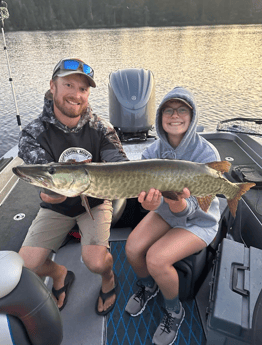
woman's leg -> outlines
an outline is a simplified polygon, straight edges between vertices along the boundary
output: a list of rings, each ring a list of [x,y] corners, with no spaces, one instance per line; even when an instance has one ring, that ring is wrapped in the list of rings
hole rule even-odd
[[[135,293],[130,297],[125,309],[131,316],[136,316],[142,313],[145,308],[148,301],[158,294],[159,289],[154,280],[149,274],[146,264],[146,254],[149,248],[162,236],[170,229],[170,226],[157,214],[151,211],[138,225],[131,233],[128,238],[126,246],[126,253],[128,259],[139,279],[137,283],[139,287]]]
[[[197,236],[186,230],[178,228],[167,231],[167,233],[151,246],[147,253],[146,261],[148,270],[157,283],[163,294],[165,306],[163,318],[157,328],[152,340],[153,344],[164,345],[170,344],[174,342],[177,336],[180,327],[184,319],[185,312],[179,299],[179,281],[177,272],[173,266],[174,263],[203,249],[207,244]]]
[[[133,268],[136,274],[141,278],[145,278],[150,274],[147,269],[146,254],[150,247],[164,235],[169,231],[171,227],[162,219],[159,215],[152,211],[148,213],[130,234],[127,240],[126,247],[126,252],[127,258],[129,262]]]
[[[179,287],[178,275],[177,272],[173,266],[173,264],[201,250],[206,247],[206,243],[196,235],[184,229],[177,228],[171,229],[154,243],[147,252],[146,259],[146,265],[149,273],[157,283],[165,298],[170,299],[174,298],[178,295]]]

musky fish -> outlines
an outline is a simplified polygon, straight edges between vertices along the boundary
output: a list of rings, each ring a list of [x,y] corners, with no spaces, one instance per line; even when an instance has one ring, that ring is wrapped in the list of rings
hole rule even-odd
[[[231,213],[235,218],[238,201],[245,192],[255,185],[254,183],[233,183],[223,177],[223,173],[229,171],[231,165],[228,161],[206,163],[208,164],[177,160],[152,159],[154,160],[143,160],[123,162],[99,163],[68,162],[62,163],[52,163],[41,165],[24,165],[13,168],[13,172],[20,178],[36,186],[45,188],[68,197],[73,197],[81,195],[85,195],[98,198],[111,200],[125,198],[136,198],[142,190],[148,192],[151,187],[160,190],[163,196],[173,200],[177,200],[177,193],[181,193],[186,186],[193,196],[197,198],[199,205],[203,211],[207,212],[212,201],[217,194],[223,194],[227,199]]]

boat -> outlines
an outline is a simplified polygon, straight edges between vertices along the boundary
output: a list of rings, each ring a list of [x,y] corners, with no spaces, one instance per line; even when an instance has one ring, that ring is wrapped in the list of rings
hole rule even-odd
[[[125,250],[125,241],[130,233],[146,213],[136,199],[123,200],[115,203],[110,239],[110,249],[114,259],[114,271],[118,277],[119,287],[117,302],[111,313],[106,316],[98,316],[95,312],[95,304],[101,284],[101,277],[88,271],[81,258],[81,248],[78,231],[74,228],[56,254],[51,259],[64,265],[76,275],[66,307],[60,312],[50,297],[52,282],[49,278],[42,280],[25,268],[17,253],[20,248],[27,231],[39,208],[39,195],[34,187],[17,178],[12,172],[12,168],[23,163],[17,155],[17,146],[0,158],[0,188],[1,192],[0,205],[1,222],[0,259],[0,344],[7,345],[41,344],[84,345],[151,344],[154,331],[162,316],[161,305],[161,294],[150,300],[144,313],[132,319],[124,310],[126,303],[136,287],[136,276],[126,259]],[[256,187],[247,192],[240,201],[235,219],[230,213],[224,196],[219,195],[221,217],[218,235],[208,248],[174,265],[180,276],[180,297],[186,312],[186,317],[179,331],[175,344],[206,344],[210,345],[223,344],[261,344],[261,295],[262,285],[255,278],[259,276],[257,269],[255,277],[246,266],[244,274],[239,267],[229,272],[230,278],[234,272],[233,287],[229,288],[228,298],[223,299],[219,294],[220,281],[217,277],[222,264],[221,257],[243,250],[252,249],[252,260],[261,264],[260,255],[262,248],[262,144],[256,139],[262,137],[262,119],[235,118],[225,122],[220,122],[215,132],[205,132],[200,125],[199,133],[217,148],[222,160],[227,160],[232,164],[230,172],[224,174],[231,182],[252,181],[256,183]],[[117,131],[130,160],[140,160],[142,151],[155,140],[153,113],[154,115],[155,90],[153,73],[142,69],[128,69],[115,71],[109,76],[109,93],[110,121]],[[241,300],[241,310],[244,314],[240,318],[230,315],[231,320],[223,320],[216,315],[217,304],[225,311],[236,296]],[[20,280],[25,270],[28,286],[19,290]],[[252,304],[248,298],[251,294],[251,286],[256,286],[255,293],[252,291]],[[25,314],[22,304],[29,302]],[[245,288],[243,294],[239,291],[242,284]],[[236,329],[232,339],[229,332]],[[225,268],[222,278],[228,273]],[[20,295],[12,298],[13,293]],[[32,317],[28,323],[28,316]]]

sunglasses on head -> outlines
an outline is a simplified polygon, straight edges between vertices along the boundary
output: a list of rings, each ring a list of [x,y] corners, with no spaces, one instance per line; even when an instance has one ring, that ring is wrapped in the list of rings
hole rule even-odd
[[[80,70],[91,77],[95,76],[94,75],[94,72],[92,68],[83,62],[79,60],[73,59],[68,59],[66,60],[62,60],[58,65],[55,70],[53,74],[53,78],[55,76],[58,71],[63,70],[75,71]]]

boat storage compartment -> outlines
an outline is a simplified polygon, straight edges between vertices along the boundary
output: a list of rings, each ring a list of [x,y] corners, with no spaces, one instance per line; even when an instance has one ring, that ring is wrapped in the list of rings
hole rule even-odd
[[[237,345],[252,344],[252,323],[254,308],[262,287],[262,250],[254,247],[247,248],[241,243],[230,240],[225,238],[219,246],[213,272],[211,283],[207,324],[207,345],[226,345],[224,344]]]

